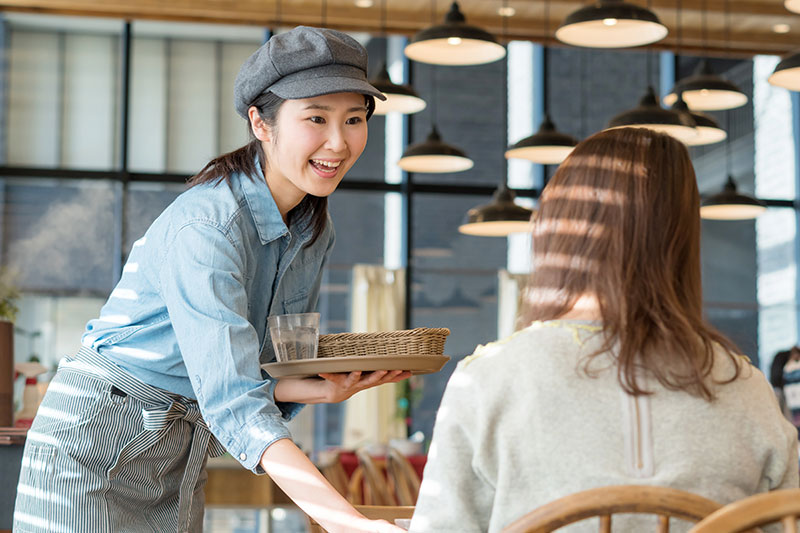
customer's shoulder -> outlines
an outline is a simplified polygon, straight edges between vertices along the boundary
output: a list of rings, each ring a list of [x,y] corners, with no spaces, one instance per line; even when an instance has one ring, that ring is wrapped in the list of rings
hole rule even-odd
[[[464,358],[459,364],[459,369],[465,369],[471,366],[475,372],[485,365],[492,365],[499,359],[513,360],[524,357],[526,364],[545,363],[545,358],[550,360],[552,355],[581,353],[588,342],[594,342],[602,336],[602,327],[599,323],[580,321],[552,320],[550,321],[537,321],[505,338],[478,346],[472,354]]]

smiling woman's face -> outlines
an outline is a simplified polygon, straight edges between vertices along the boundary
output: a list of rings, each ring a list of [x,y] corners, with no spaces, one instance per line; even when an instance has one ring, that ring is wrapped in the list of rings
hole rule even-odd
[[[268,130],[262,142],[266,156],[266,180],[282,214],[298,204],[306,194],[322,197],[330,195],[364,150],[367,140],[366,105],[364,96],[356,93],[338,93],[305,99],[287,100],[281,105],[274,128]]]

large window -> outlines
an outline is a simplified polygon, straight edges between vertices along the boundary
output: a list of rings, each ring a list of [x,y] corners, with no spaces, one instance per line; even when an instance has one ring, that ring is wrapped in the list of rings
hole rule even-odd
[[[19,360],[36,353],[49,365],[76,348],[85,322],[94,316],[115,283],[132,243],[185,187],[185,180],[213,157],[242,145],[248,138],[245,122],[232,110],[232,83],[241,63],[270,34],[265,28],[137,21],[127,25],[117,20],[6,14],[0,133],[0,260],[18,273],[17,282],[24,292],[17,340]],[[372,117],[367,149],[329,202],[338,240],[325,274],[320,300],[324,332],[349,331],[353,265],[365,263],[407,269],[407,326],[449,327],[452,331],[445,350],[453,359],[443,372],[419,379],[411,396],[412,428],[429,436],[441,393],[456,361],[498,336],[499,271],[524,273],[529,266],[530,239],[465,237],[456,231],[468,208],[490,201],[489,194],[508,174],[510,185],[523,193],[520,201],[532,206],[544,178],[556,169],[503,159],[504,146],[534,132],[547,109],[560,130],[580,138],[602,129],[616,113],[634,107],[648,86],[667,74],[657,54],[644,51],[598,51],[511,44],[507,70],[501,62],[471,67],[436,67],[405,62],[402,55],[404,39],[354,34],[369,50],[371,75],[385,59],[396,83],[410,82],[428,102],[428,109],[410,117]],[[708,318],[763,365],[773,352],[797,342],[796,212],[775,204],[758,223],[705,222],[702,230],[704,293]],[[691,151],[702,194],[716,191],[730,172],[743,190],[776,200],[796,199],[795,150],[791,116],[798,116],[787,95],[764,82],[775,58],[713,61],[713,67],[753,96],[747,107],[714,115],[730,132],[730,142]],[[403,174],[395,165],[405,145],[424,140],[434,122],[447,142],[464,150],[476,162],[473,170],[454,174]],[[316,445],[336,444],[342,425],[337,406],[319,410]],[[688,75],[700,58],[679,57],[676,78]]]

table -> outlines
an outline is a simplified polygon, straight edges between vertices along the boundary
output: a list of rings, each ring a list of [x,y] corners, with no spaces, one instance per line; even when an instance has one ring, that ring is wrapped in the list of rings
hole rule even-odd
[[[256,475],[250,471],[243,468],[236,460],[229,456],[224,456],[219,458],[209,459],[207,466],[208,479],[205,489],[206,505],[227,506],[240,506],[267,507],[277,505],[293,504],[289,498],[275,483],[268,475]]]

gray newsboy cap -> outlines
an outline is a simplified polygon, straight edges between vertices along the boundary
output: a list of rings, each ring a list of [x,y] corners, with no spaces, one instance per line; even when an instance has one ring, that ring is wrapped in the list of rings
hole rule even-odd
[[[247,117],[248,108],[255,99],[267,90],[284,99],[301,99],[342,92],[352,92],[369,95],[385,101],[385,96],[367,81],[367,52],[363,46],[347,34],[334,30],[299,26],[289,31],[273,36],[243,63],[236,78],[234,86],[234,102],[236,110],[242,117]]]

